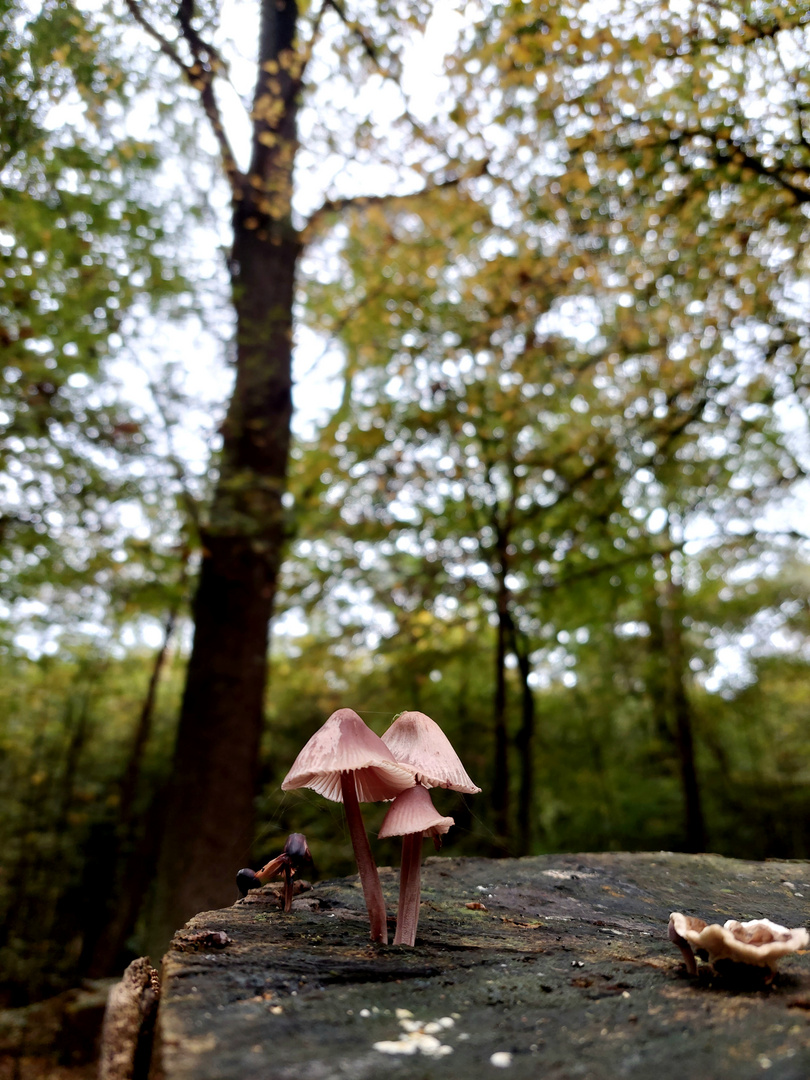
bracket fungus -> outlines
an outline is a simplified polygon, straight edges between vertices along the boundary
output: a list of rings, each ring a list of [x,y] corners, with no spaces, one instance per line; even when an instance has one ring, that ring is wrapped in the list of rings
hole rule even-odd
[[[469,794],[479,793],[481,789],[472,782],[448,738],[434,720],[417,710],[399,714],[381,739],[397,759],[414,769],[417,785],[423,789],[439,787]],[[425,798],[417,792],[397,801],[401,803],[395,815],[393,805],[385,819],[379,837],[403,834],[403,843],[397,925],[394,944],[414,945],[419,916],[422,841],[425,836],[438,836],[448,831],[454,819],[443,817],[437,813],[426,790]]]
[[[721,969],[724,964],[744,965],[751,969],[759,969],[769,983],[776,973],[778,960],[783,956],[809,946],[810,936],[805,928],[788,929],[766,918],[744,922],[729,919],[722,927],[718,924],[708,924],[701,919],[674,912],[670,915],[668,938],[678,946],[683,956],[689,975],[697,975],[696,954]]]
[[[360,811],[359,802],[391,800],[414,784],[414,769],[405,764],[400,763],[377,735],[373,733],[352,709],[340,709],[333,713],[302,749],[281,785],[284,791],[307,787],[331,800],[344,803],[347,821],[370,921],[372,940],[387,944],[388,936],[384,900],[377,871]]]

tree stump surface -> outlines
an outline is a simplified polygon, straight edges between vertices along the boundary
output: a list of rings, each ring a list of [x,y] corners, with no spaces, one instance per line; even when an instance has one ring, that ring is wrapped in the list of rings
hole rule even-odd
[[[697,978],[688,977],[678,949],[667,939],[668,917],[674,909],[714,922],[765,917],[790,927],[805,925],[810,917],[810,862],[747,862],[710,855],[609,853],[498,860],[432,857],[424,865],[421,915],[416,948],[371,945],[361,890],[357,878],[321,882],[298,896],[289,915],[275,909],[275,893],[268,887],[229,908],[198,915],[176,936],[166,957],[153,1074],[168,1080],[335,1080],[391,1077],[397,1080],[484,1080],[488,1077],[600,1080],[629,1077],[641,1080],[807,1079],[810,1075],[810,953],[785,957],[771,986],[728,984],[703,965]],[[380,872],[389,912],[395,912],[399,873],[385,868]]]

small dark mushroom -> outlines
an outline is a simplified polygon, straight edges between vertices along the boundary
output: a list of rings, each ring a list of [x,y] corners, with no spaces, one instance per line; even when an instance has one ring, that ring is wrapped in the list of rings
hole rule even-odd
[[[288,837],[283,853],[271,860],[257,872],[247,868],[239,870],[236,880],[242,899],[246,896],[249,890],[258,888],[282,872],[284,876],[283,908],[285,912],[290,912],[293,892],[292,877],[304,870],[312,867],[312,858],[304,834],[294,833]]]
[[[244,898],[250,890],[261,887],[262,883],[254,871],[249,868],[243,868],[236,874],[236,882],[241,898]]]
[[[283,852],[288,856],[292,870],[299,875],[303,870],[312,868],[312,857],[304,834],[294,833],[289,835]]]

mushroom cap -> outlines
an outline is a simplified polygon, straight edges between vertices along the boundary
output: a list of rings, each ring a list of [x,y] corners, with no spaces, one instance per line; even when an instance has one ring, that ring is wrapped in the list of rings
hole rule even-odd
[[[396,797],[385,816],[378,834],[379,838],[408,835],[421,833],[423,837],[444,835],[454,823],[454,818],[441,816],[433,805],[429,791],[419,783]]]
[[[345,708],[335,711],[301,750],[281,786],[284,791],[307,787],[333,801],[342,802],[341,772],[354,772],[358,800],[368,802],[390,800],[414,784],[413,768],[405,764],[397,762],[390,750],[353,710]]]
[[[403,712],[392,724],[381,738],[397,760],[413,767],[423,787],[439,787],[472,794],[482,791],[470,779],[449,740],[436,722],[420,711]]]
[[[718,924],[708,925],[702,920],[674,911],[670,917],[670,938],[675,941],[673,934],[687,942],[692,949],[706,951],[710,961],[725,960],[776,970],[777,962],[782,956],[806,947],[810,944],[810,936],[805,928],[788,929],[766,918],[744,922],[729,919],[722,927]]]

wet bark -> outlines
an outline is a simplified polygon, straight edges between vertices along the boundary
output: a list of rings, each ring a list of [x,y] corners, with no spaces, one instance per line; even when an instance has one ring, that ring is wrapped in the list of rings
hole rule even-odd
[[[139,958],[128,966],[121,981],[111,989],[105,1013],[102,1032],[98,1076],[100,1080],[146,1080],[160,989],[157,971],[151,967],[148,958]]]
[[[688,977],[678,948],[666,938],[670,912],[682,907],[714,922],[759,911],[790,927],[806,921],[806,899],[794,896],[783,882],[807,882],[808,864],[728,860],[710,855],[608,853],[503,860],[427,858],[422,873],[422,908],[417,949],[369,945],[356,879],[322,882],[296,898],[288,915],[278,910],[278,898],[251,893],[251,900],[196,919],[165,956],[158,1045],[151,1072],[168,1080],[232,1080],[236,1078],[395,1077],[399,1080],[445,1080],[503,1074],[511,1080],[582,1080],[711,1078],[715,1080],[751,1080],[772,1065],[770,1075],[789,1080],[810,1076],[810,955],[787,955],[771,988],[724,980],[701,961],[697,979]],[[386,868],[380,876],[390,906],[399,889],[396,871]],[[196,946],[194,941],[224,939],[222,947]]]

